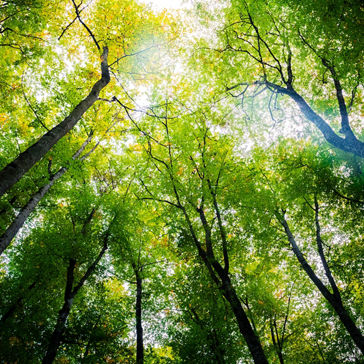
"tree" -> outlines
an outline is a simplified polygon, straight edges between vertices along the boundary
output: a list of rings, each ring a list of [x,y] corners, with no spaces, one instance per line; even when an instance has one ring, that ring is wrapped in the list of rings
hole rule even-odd
[[[160,121],[164,135],[161,141],[148,138],[144,149],[150,161],[160,175],[159,179],[166,184],[162,194],[171,194],[172,199],[159,197],[159,193],[153,194],[145,180],[140,180],[148,196],[142,198],[166,203],[180,211],[184,221],[183,225],[201,260],[208,271],[212,280],[221,290],[222,294],[229,303],[234,314],[241,333],[246,341],[254,361],[258,363],[268,362],[266,358],[257,335],[253,329],[237,295],[229,273],[229,259],[227,235],[221,214],[217,196],[219,189],[221,176],[225,168],[225,156],[229,153],[229,149],[214,151],[208,143],[209,139],[214,139],[206,125],[207,121],[203,111],[200,115],[204,121],[202,125],[197,127],[198,134],[190,133],[188,140],[186,130],[184,130],[184,135],[171,135],[172,127],[168,117],[171,112],[168,108],[168,100],[166,104],[166,116]],[[183,187],[183,183],[179,176],[187,175],[195,174],[195,177],[188,180],[187,190]],[[187,139],[190,144],[188,148],[184,149],[179,146],[183,138]],[[199,161],[192,153],[193,144],[197,148]],[[216,219],[218,225],[215,231],[213,226]],[[219,155],[219,157],[213,158],[214,155]],[[182,145],[187,145],[185,140]]]
[[[319,290],[332,307],[359,349],[362,350],[362,335],[360,330],[355,323],[345,306],[342,300],[342,295],[338,287],[325,252],[325,247],[330,246],[323,240],[321,222],[324,218],[321,214],[323,214],[323,208],[320,208],[318,194],[328,203],[326,195],[320,191],[320,183],[316,183],[322,176],[316,177],[316,173],[326,174],[325,178],[333,179],[332,172],[322,165],[318,167],[309,152],[301,154],[298,160],[294,162],[286,158],[283,151],[280,151],[279,160],[282,165],[280,168],[280,177],[284,182],[283,190],[273,181],[274,175],[271,171],[265,171],[262,162],[258,168],[261,170],[263,180],[270,195],[271,206],[266,208],[271,209],[277,220],[282,226],[289,242],[292,250],[304,271]],[[310,222],[310,215],[307,210],[304,216],[306,223],[303,228],[309,231],[300,235],[311,241],[310,235],[315,237],[313,243],[317,252],[320,263],[309,263],[302,250],[299,246],[289,226],[286,215],[293,208],[295,216],[299,210],[307,208],[312,211],[314,216]],[[313,265],[320,266],[325,275],[327,283],[314,272]],[[327,214],[330,210],[325,205],[327,225],[332,224]],[[354,238],[351,228],[345,227],[345,233]],[[301,184],[300,190],[295,186]],[[334,203],[330,201],[330,206]],[[334,239],[334,234],[330,239]],[[310,254],[315,254],[311,250]],[[325,183],[326,187],[329,183]]]
[[[9,0],[0,4],[0,62],[4,70],[0,76],[2,102],[0,106],[0,165],[5,192],[0,198],[0,362],[151,363],[352,363],[361,361],[363,318],[362,260],[363,166],[360,115],[362,55],[357,28],[363,13],[356,1],[319,2],[285,0],[214,2],[199,1],[193,11],[159,11],[133,1]],[[19,162],[17,173],[8,173],[15,161]],[[327,139],[316,137],[319,129]],[[105,57],[99,72],[102,49]]]
[[[97,100],[101,90],[110,82],[110,78],[107,59],[108,55],[108,48],[105,46],[102,55],[101,70],[102,76],[99,81],[96,82],[88,96],[78,104],[74,110],[59,124],[47,133],[36,143],[19,155],[16,160],[7,165],[0,173],[1,182],[0,187],[0,195],[2,195],[14,184],[36,163],[65,135],[73,128],[83,115]]]
[[[83,98],[63,120],[51,129],[45,134],[37,141],[20,154],[16,159],[6,165],[0,172],[0,197],[10,188],[30,169],[45,156],[46,153],[78,123],[81,118],[99,98],[100,92],[110,83],[110,72],[111,66],[119,64],[123,58],[134,55],[135,54],[128,54],[125,43],[138,37],[138,29],[134,27],[140,20],[141,14],[143,9],[132,3],[126,9],[135,11],[134,17],[137,23],[132,26],[129,24],[119,24],[113,29],[109,28],[106,32],[98,27],[102,26],[96,21],[94,33],[90,28],[82,19],[80,14],[87,7],[80,8],[82,4],[77,5],[73,0],[74,9],[76,16],[74,20],[65,28],[60,37],[61,38],[66,30],[77,20],[88,34],[90,36],[93,46],[96,46],[101,55],[101,77],[97,82],[93,84],[89,93],[85,98]],[[109,48],[106,43],[101,53],[101,38],[104,43],[108,40],[113,50],[122,44],[124,53],[121,55],[116,55],[115,60],[109,64],[108,60],[109,54]],[[121,27],[126,35],[120,40],[115,34]],[[100,17],[104,10],[103,5],[98,4],[95,15],[97,18],[97,11],[101,12]],[[146,20],[142,26],[152,25],[152,18],[148,25]],[[120,10],[120,6],[115,6],[117,11]],[[136,56],[143,51],[135,52]]]
[[[361,135],[362,130],[358,118],[360,99],[361,95],[358,91],[363,72],[360,64],[361,50],[352,36],[354,28],[362,19],[362,11],[354,1],[349,11],[346,3],[340,1],[334,5],[328,3],[312,6],[306,2],[298,4],[288,1],[251,2],[247,1],[241,2],[236,1],[226,8],[224,24],[219,31],[220,43],[213,51],[218,55],[211,60],[216,64],[212,67],[219,72],[216,76],[229,93],[236,97],[248,99],[248,90],[254,88],[250,96],[254,98],[266,90],[271,93],[267,103],[273,120],[274,110],[278,109],[277,100],[282,99],[281,105],[286,109],[290,107],[281,96],[288,96],[306,119],[312,123],[322,134],[326,141],[336,148],[364,158],[364,144],[355,134]],[[336,127],[340,119],[340,128]]]

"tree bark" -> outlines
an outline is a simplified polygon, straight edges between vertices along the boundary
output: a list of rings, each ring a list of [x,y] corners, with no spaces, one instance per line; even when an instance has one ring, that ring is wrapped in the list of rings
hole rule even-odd
[[[140,272],[136,272],[136,309],[136,328],[137,342],[136,363],[139,364],[143,364],[144,360],[143,334],[142,319],[142,279],[139,273]]]
[[[274,326],[272,322],[270,322],[270,326],[271,336],[275,350],[279,359],[280,364],[284,364],[284,361],[282,351],[282,343],[280,342],[279,335],[277,329],[276,324],[274,321]]]
[[[74,296],[72,294],[72,290],[74,279],[74,269],[76,264],[76,260],[70,259],[67,271],[67,277],[65,293],[64,298],[64,302],[63,306],[59,312],[55,328],[53,332],[49,341],[48,348],[46,354],[43,359],[42,364],[51,364],[55,358],[59,347],[66,324],[72,305]]]
[[[88,268],[84,275],[82,277],[77,285],[73,289],[74,279],[74,270],[76,263],[75,259],[70,259],[69,264],[67,271],[67,276],[63,307],[59,311],[56,325],[49,342],[47,351],[43,359],[42,364],[50,364],[54,361],[59,347],[61,343],[63,334],[65,329],[67,320],[73,303],[73,299],[89,277],[94,271],[98,263],[101,259],[107,249],[107,242],[109,234],[106,234],[103,246],[99,254],[92,264]]]
[[[215,258],[213,250],[211,229],[210,228],[203,210],[203,203],[201,202],[200,206],[194,206],[194,209],[198,212],[201,223],[204,230],[205,239],[205,248],[201,243],[196,233],[186,208],[181,204],[181,200],[176,186],[174,177],[167,163],[155,157],[150,149],[148,152],[151,158],[163,164],[167,169],[177,203],[172,203],[167,200],[156,200],[161,202],[165,202],[181,210],[183,214],[199,256],[208,270],[210,276],[222,292],[223,296],[227,299],[232,309],[238,324],[239,329],[247,344],[254,361],[257,364],[269,364],[267,360],[260,342],[251,325],[249,320],[233,287],[230,280],[228,271],[229,267],[228,254],[226,244],[226,238],[223,230],[220,231],[223,242],[223,250],[225,267],[223,268],[219,262]],[[172,170],[171,154],[170,145],[169,147],[169,158]],[[214,207],[216,213],[219,213],[216,203]],[[221,221],[221,227],[223,226]]]
[[[7,229],[0,237],[0,255],[4,252],[20,229],[24,224],[26,220],[36,207],[41,200],[58,179],[59,179],[67,172],[68,168],[62,167],[54,174],[50,178],[48,183],[44,186],[39,189],[31,198],[28,202],[21,210],[12,223]],[[74,160],[78,158],[85,148],[87,144],[91,141],[91,134],[88,139],[87,139],[73,156],[72,159]]]
[[[312,109],[303,97],[294,90],[292,86],[289,89],[268,81],[264,81],[255,83],[260,84],[264,84],[273,89],[279,93],[287,95],[295,102],[305,117],[315,125],[321,132],[328,143],[341,150],[352,153],[357,156],[364,158],[364,143],[357,138],[352,131],[350,133],[346,131],[346,137],[344,138],[336,134],[335,132],[325,120]],[[344,125],[350,126],[348,123]]]
[[[268,360],[267,360],[260,342],[258,337],[254,331],[247,316],[235,291],[227,274],[226,274],[222,281],[222,285],[221,289],[224,296],[229,303],[232,309],[238,324],[239,329],[247,344],[255,364],[268,364]]]
[[[320,279],[314,272],[312,268],[307,261],[303,255],[297,244],[285,218],[281,216],[277,215],[277,217],[284,228],[289,241],[292,247],[292,249],[302,267],[308,276],[315,285],[326,299],[339,317],[340,320],[350,335],[352,339],[356,345],[361,351],[364,355],[364,338],[359,328],[355,324],[343,305],[340,296],[331,293],[326,287]]]
[[[38,204],[48,191],[59,178],[65,173],[67,169],[63,167],[57,173],[52,176],[47,184],[39,189],[31,198],[25,206],[21,210],[12,223],[2,235],[0,238],[0,255],[4,252],[20,229],[24,224],[26,220]]]
[[[220,288],[223,295],[229,303],[238,324],[239,330],[246,342],[255,364],[268,364],[268,363],[259,339],[255,333],[238,297],[232,284],[228,273],[215,258],[212,245],[211,236],[211,232],[206,219],[204,212],[202,208],[197,208],[205,233],[206,250],[204,250],[195,232],[191,221],[185,208],[180,205],[183,212],[191,234],[199,255],[204,263],[209,272],[212,279],[217,285]]]
[[[225,267],[223,268],[221,264],[216,260],[213,249],[211,237],[211,229],[208,224],[205,214],[202,208],[196,209],[199,213],[201,222],[205,231],[206,253],[200,246],[200,255],[206,265],[211,265],[209,271],[213,271],[217,274],[210,277],[216,281],[217,275],[219,278],[219,287],[221,290],[223,295],[229,303],[236,319],[241,333],[245,340],[252,355],[253,359],[256,364],[268,364],[266,357],[258,337],[254,331],[238,297],[229,277],[229,273],[225,268],[229,266],[228,263],[227,250],[224,248]]]
[[[75,126],[82,116],[97,100],[101,91],[110,81],[110,77],[107,60],[108,54],[108,48],[104,47],[102,56],[101,69],[102,77],[94,85],[88,96],[80,102],[70,114],[60,123],[44,135],[34,144],[22,153],[13,161],[0,171],[0,197],[10,188],[32,167],[63,137]]]
[[[340,320],[350,335],[352,339],[356,345],[361,351],[364,356],[364,338],[360,330],[355,323],[343,305],[342,302],[332,295],[331,294],[332,298],[329,302],[339,317]]]

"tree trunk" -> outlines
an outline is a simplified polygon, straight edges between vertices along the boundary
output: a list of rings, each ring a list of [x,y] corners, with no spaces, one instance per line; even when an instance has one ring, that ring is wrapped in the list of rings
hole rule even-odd
[[[24,224],[26,220],[41,200],[58,179],[60,179],[69,168],[63,167],[50,177],[50,178],[48,183],[44,186],[39,189],[31,198],[28,202],[21,210],[12,223],[7,229],[0,237],[0,256],[11,242],[20,229]],[[72,159],[74,160],[78,158],[92,138],[92,132],[85,142],[81,146],[73,156]],[[83,160],[85,156],[79,159]]]
[[[78,292],[83,286],[86,281],[94,271],[98,263],[106,251],[108,247],[107,243],[109,235],[109,230],[104,238],[103,245],[101,251],[82,277],[77,285],[73,289],[74,277],[74,270],[76,263],[75,259],[70,259],[69,264],[67,271],[67,278],[64,299],[64,303],[62,308],[59,312],[57,322],[54,330],[50,339],[47,351],[43,359],[42,364],[51,364],[55,358],[62,339],[66,324],[73,302],[74,298]]]
[[[284,364],[284,361],[282,353],[282,349],[281,347],[277,329],[276,330],[276,335],[274,332],[274,328],[276,328],[277,327],[273,327],[273,323],[271,321],[270,326],[271,336],[275,350],[279,359],[280,364]]]
[[[12,162],[7,165],[0,173],[0,197],[10,188],[32,167],[64,136],[75,126],[85,112],[96,102],[101,91],[110,81],[110,77],[107,60],[108,54],[108,48],[104,46],[101,65],[102,77],[94,85],[88,96],[80,102],[70,114],[60,123],[44,135],[34,144],[22,153]]]
[[[142,321],[142,279],[140,276],[139,272],[136,272],[136,283],[137,287],[136,294],[136,326],[137,344],[136,363],[139,364],[143,364],[144,360],[143,334]]]
[[[321,132],[328,143],[341,150],[352,153],[357,156],[364,158],[364,143],[358,139],[350,129],[350,133],[346,132],[345,137],[338,136],[327,122],[311,108],[304,98],[294,90],[292,86],[289,89],[268,81],[264,81],[263,84],[267,85],[275,90],[279,93],[287,95],[295,102],[305,117],[317,127]],[[261,84],[261,82],[256,82],[257,84]],[[349,124],[346,125],[350,128]]]
[[[59,347],[66,324],[72,305],[74,296],[72,288],[74,281],[74,269],[76,264],[76,260],[70,258],[69,263],[67,270],[67,276],[63,307],[61,309],[58,314],[57,322],[54,330],[49,341],[48,348],[46,353],[43,359],[42,364],[51,364],[55,358]]]
[[[355,324],[351,317],[347,312],[342,303],[340,296],[333,294],[328,290],[319,277],[315,274],[313,270],[303,255],[297,244],[285,218],[277,214],[277,217],[284,228],[289,241],[292,247],[292,249],[302,267],[308,276],[315,285],[326,299],[338,315],[340,320],[350,335],[354,342],[364,355],[364,338],[359,328]]]
[[[253,357],[254,363],[259,364],[268,364],[268,362],[265,355],[258,337],[255,333],[245,312],[242,307],[241,303],[231,283],[230,278],[226,275],[223,280],[222,288],[222,293],[229,303],[232,309],[238,324],[240,332],[244,338]]]
[[[48,191],[59,178],[66,172],[67,168],[61,168],[57,173],[52,176],[47,184],[39,189],[31,198],[25,206],[21,210],[12,223],[2,235],[0,238],[0,255],[4,252],[20,229],[24,224],[26,220],[38,204]]]
[[[61,343],[62,337],[70,311],[72,306],[73,300],[70,298],[66,299],[62,308],[59,312],[57,321],[56,326],[54,330],[50,339],[47,352],[42,362],[44,364],[51,364],[54,360],[56,356],[59,347]]]
[[[219,262],[215,258],[212,245],[211,236],[211,231],[208,225],[204,212],[202,208],[196,209],[199,213],[202,224],[205,231],[205,239],[206,249],[205,251],[197,237],[190,219],[184,207],[180,207],[183,212],[191,234],[199,255],[208,270],[211,277],[221,290],[223,295],[229,303],[232,309],[238,324],[240,332],[245,340],[252,356],[255,364],[268,364],[267,360],[260,342],[252,327],[250,322],[232,285],[230,280],[228,271],[225,269],[228,265],[228,260],[225,260],[225,267],[224,269]]]
[[[284,361],[282,353],[279,348],[277,351],[277,354],[279,358],[280,364],[284,364]]]
[[[341,301],[332,295],[331,301],[329,302],[339,317],[342,323],[350,335],[352,339],[356,345],[361,351],[364,356],[364,338],[360,330],[350,316],[344,307]]]

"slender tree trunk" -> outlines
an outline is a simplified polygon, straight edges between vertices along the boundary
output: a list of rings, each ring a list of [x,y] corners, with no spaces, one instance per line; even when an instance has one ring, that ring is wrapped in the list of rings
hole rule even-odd
[[[73,301],[70,297],[65,301],[61,310],[59,311],[56,326],[54,330],[50,339],[47,352],[42,362],[44,364],[52,364],[55,358],[62,339],[63,333],[65,329],[66,324],[72,305]]]
[[[337,314],[340,320],[350,335],[352,339],[357,346],[361,351],[364,355],[364,338],[360,330],[350,316],[346,310],[343,305],[340,297],[336,294],[332,294],[326,287],[320,279],[314,272],[312,268],[307,261],[303,255],[297,244],[285,218],[281,216],[277,215],[280,222],[284,228],[289,241],[292,247],[292,249],[302,267],[308,276],[315,285],[326,299]]]
[[[210,185],[214,203],[214,208],[218,218],[220,221],[219,226],[223,245],[224,265],[224,269],[221,265],[215,258],[213,250],[212,237],[211,231],[203,209],[203,203],[199,206],[194,206],[199,215],[205,234],[205,247],[203,247],[196,233],[191,220],[186,209],[181,203],[178,191],[176,187],[173,175],[169,174],[170,179],[172,184],[177,203],[172,205],[176,207],[182,211],[189,229],[191,236],[199,255],[207,269],[212,279],[221,290],[223,295],[229,303],[232,309],[238,324],[239,329],[247,344],[255,364],[269,364],[267,360],[260,342],[252,327],[250,322],[232,285],[229,275],[229,264],[225,233],[221,219],[215,196]],[[160,160],[154,157],[150,151],[150,157],[160,162]],[[171,151],[169,145],[169,156],[171,161]],[[169,173],[170,173],[167,163],[163,162],[167,167]]]
[[[205,236],[206,250],[204,250],[195,232],[191,221],[184,207],[180,207],[183,212],[191,234],[199,255],[207,268],[212,279],[217,285],[220,288],[223,295],[229,303],[238,324],[240,332],[245,340],[252,356],[255,364],[268,364],[268,363],[259,339],[255,333],[230,280],[229,273],[215,258],[212,245],[211,236],[211,231],[208,225],[204,212],[202,208],[197,209],[200,215],[200,219],[205,231]],[[226,268],[227,261],[225,261],[225,266]]]
[[[4,252],[20,229],[24,224],[26,220],[38,204],[48,191],[59,178],[66,172],[67,168],[61,168],[57,173],[52,176],[47,184],[39,189],[31,198],[25,206],[21,210],[12,223],[7,229],[0,237],[0,255]]]
[[[36,207],[41,200],[58,179],[59,179],[67,172],[68,168],[62,167],[54,174],[50,178],[48,183],[44,186],[39,189],[31,198],[28,202],[21,210],[12,223],[7,229],[0,237],[0,256],[4,251],[9,245],[20,229],[24,224],[26,220]],[[92,134],[90,134],[89,138],[84,142],[72,158],[74,160],[78,158],[92,138]],[[83,157],[79,159],[83,160]]]
[[[352,153],[357,156],[364,158],[364,143],[358,139],[350,129],[350,133],[346,132],[345,137],[338,136],[335,132],[325,120],[312,109],[302,96],[297,93],[292,87],[288,88],[283,87],[268,81],[264,81],[262,82],[282,94],[285,94],[292,98],[303,114],[303,115],[319,129],[328,143],[341,150]],[[261,84],[261,82],[257,82],[257,84]],[[346,125],[350,128],[349,124]]]
[[[102,57],[101,67],[102,77],[94,85],[88,96],[80,102],[70,114],[60,123],[44,135],[34,144],[22,153],[12,162],[7,165],[4,169],[0,171],[0,197],[10,188],[33,166],[64,136],[75,126],[82,116],[97,100],[101,91],[110,81],[110,77],[107,60],[108,54],[108,48],[104,47]]]
[[[136,363],[139,364],[143,364],[144,360],[143,334],[142,321],[142,279],[140,276],[139,272],[137,270],[136,275],[136,311],[136,326],[137,344]]]
[[[284,364],[284,362],[282,352],[279,348],[277,351],[277,354],[280,362],[280,364]]]
[[[254,331],[247,316],[235,291],[231,283],[230,278],[226,275],[223,280],[221,289],[224,296],[229,303],[232,309],[238,324],[240,331],[246,342],[254,360],[255,364],[268,364],[268,362],[265,355],[258,337]]]
[[[51,364],[55,358],[59,347],[60,346],[62,337],[66,324],[72,305],[74,296],[72,295],[73,291],[72,289],[74,281],[74,269],[76,264],[76,260],[70,259],[67,271],[67,276],[65,292],[64,299],[64,303],[61,309],[58,314],[56,325],[54,330],[49,341],[48,348],[46,354],[43,359],[42,364]]]
[[[281,347],[279,338],[277,330],[276,329],[277,334],[274,333],[274,327],[272,322],[270,322],[270,326],[271,336],[275,350],[279,359],[280,364],[284,364],[284,361],[282,353],[282,347]]]
[[[319,115],[315,113],[303,98],[297,92],[293,91],[290,95],[307,119],[317,126],[327,141],[335,147],[344,151],[352,153],[363,158],[364,156],[364,143],[357,139],[353,133],[349,136],[345,136],[345,138],[338,136],[328,125]]]
[[[333,296],[332,295],[332,300],[329,302],[339,317],[340,320],[350,335],[352,339],[356,345],[361,351],[364,356],[364,338],[360,330],[356,325],[352,318],[350,316],[340,300]]]
[[[49,342],[47,351],[43,359],[42,364],[50,364],[54,361],[59,347],[61,343],[63,334],[65,329],[67,320],[73,303],[74,298],[78,292],[83,286],[86,281],[94,271],[98,263],[101,259],[107,249],[107,242],[109,234],[108,231],[104,239],[103,247],[94,262],[90,265],[85,273],[82,277],[77,285],[73,289],[74,277],[74,270],[76,263],[75,259],[70,259],[69,264],[67,271],[67,278],[64,298],[64,302],[63,306],[59,312],[56,325]]]

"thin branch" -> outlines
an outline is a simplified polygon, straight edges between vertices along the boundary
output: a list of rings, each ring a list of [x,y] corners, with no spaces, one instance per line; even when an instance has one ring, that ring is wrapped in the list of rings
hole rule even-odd
[[[72,0],[72,2],[74,6],[77,17],[82,25],[83,25],[93,40],[95,44],[99,51],[101,50],[99,44],[94,35],[89,28],[83,21],[80,16],[79,5],[77,6],[74,0]]]
[[[328,264],[323,250],[323,242],[321,236],[321,230],[319,220],[319,207],[318,202],[316,194],[314,197],[315,209],[315,214],[316,236],[316,241],[319,255],[326,275],[332,288],[334,296],[341,301],[341,296]]]
[[[70,28],[70,26],[74,24],[74,23],[78,18],[77,14],[72,21],[64,28],[63,29],[61,34],[58,38],[58,40],[60,40],[68,29]],[[86,6],[79,10],[79,14],[81,14],[83,10],[85,10],[89,5],[88,3]]]
[[[31,104],[25,92],[23,85],[23,73],[22,77],[22,81],[21,86],[23,95],[28,105],[32,111],[35,116],[37,120],[41,125],[44,129],[45,128],[48,132],[49,130],[45,124],[44,124],[39,116],[36,111]]]

